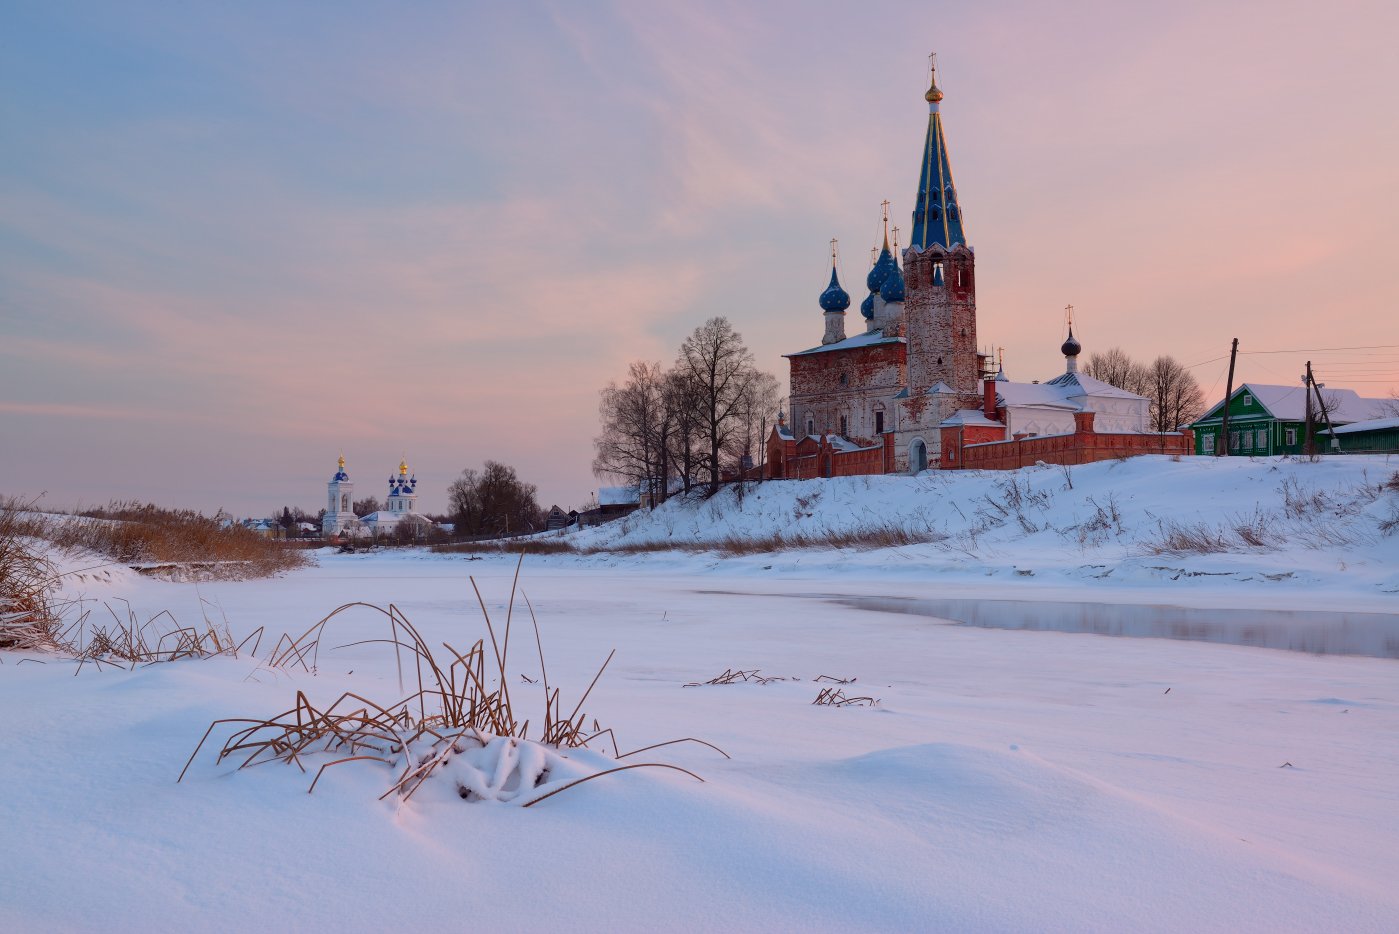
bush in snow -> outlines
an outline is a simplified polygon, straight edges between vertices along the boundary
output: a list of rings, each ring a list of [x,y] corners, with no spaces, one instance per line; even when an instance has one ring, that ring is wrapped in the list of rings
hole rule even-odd
[[[634,754],[674,743],[695,742],[722,751],[701,740],[686,737],[620,754],[614,732],[589,721],[582,707],[613,656],[611,652],[571,712],[563,714],[559,690],[549,686],[537,621],[530,607],[540,668],[538,679],[523,678],[529,684],[539,683],[544,700],[543,717],[522,721],[506,675],[515,592],[513,587],[502,640],[498,641],[483,599],[480,603],[488,635],[463,652],[444,643],[445,654],[434,651],[411,621],[394,605],[384,608],[358,602],[339,607],[296,640],[285,639],[275,648],[271,664],[313,672],[327,625],[341,614],[359,606],[386,616],[390,637],[401,676],[404,662],[417,674],[417,689],[398,702],[384,705],[348,691],[326,707],[317,707],[299,690],[292,708],[271,718],[230,718],[212,723],[179,776],[183,777],[214,729],[223,723],[240,725],[219,750],[217,760],[237,755],[240,769],[266,761],[290,762],[304,769],[317,758],[324,759],[310,784],[312,791],[327,767],[355,761],[375,761],[390,766],[394,777],[382,797],[393,795],[406,802],[431,778],[463,800],[491,801],[529,806],[596,777],[639,767],[675,769],[702,781],[690,771],[659,762],[616,764]],[[610,740],[614,756],[608,759],[591,747]]]

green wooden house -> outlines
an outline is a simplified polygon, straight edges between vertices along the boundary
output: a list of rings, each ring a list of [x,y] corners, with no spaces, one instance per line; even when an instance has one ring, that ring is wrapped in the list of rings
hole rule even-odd
[[[1227,401],[1229,417],[1228,455],[1263,456],[1282,454],[1302,454],[1305,445],[1306,391],[1302,385],[1291,386],[1245,383],[1238,387]],[[1374,418],[1382,413],[1385,400],[1364,398],[1349,389],[1322,389],[1322,396],[1329,405],[1331,425],[1338,427]],[[1197,455],[1213,455],[1220,449],[1222,418],[1226,402],[1222,400],[1189,426],[1194,432]],[[1320,434],[1328,425],[1318,413],[1315,428],[1318,451],[1346,450],[1337,434],[1334,446],[1332,436]]]
[[[1334,428],[1334,435],[1342,453],[1399,453],[1399,417],[1385,417],[1356,422]],[[1318,443],[1330,447],[1331,430],[1319,432]]]

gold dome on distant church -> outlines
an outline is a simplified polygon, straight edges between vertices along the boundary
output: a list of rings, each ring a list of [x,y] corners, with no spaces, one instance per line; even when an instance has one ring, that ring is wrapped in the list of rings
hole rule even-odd
[[[399,472],[400,476],[407,476],[409,471],[408,466],[406,462],[406,458],[401,460],[399,467]]]

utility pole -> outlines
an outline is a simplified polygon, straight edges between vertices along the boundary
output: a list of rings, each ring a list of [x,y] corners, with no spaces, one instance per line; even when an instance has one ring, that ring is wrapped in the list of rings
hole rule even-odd
[[[1330,438],[1330,447],[1334,450],[1339,449],[1339,442],[1334,433],[1334,427],[1329,415],[1329,409],[1326,403],[1320,395],[1320,389],[1325,387],[1316,383],[1312,373],[1311,389],[1315,396],[1317,408],[1326,423]]]
[[[1220,434],[1216,445],[1215,456],[1227,456],[1229,449],[1229,436],[1228,432],[1229,420],[1229,410],[1232,394],[1236,360],[1239,340],[1235,337],[1232,342],[1227,381],[1226,396],[1224,402]]]
[[[1307,360],[1304,377],[1305,403],[1304,453],[1309,457],[1315,456],[1315,446],[1313,436],[1314,420],[1312,400],[1312,386],[1313,380],[1311,362]]]

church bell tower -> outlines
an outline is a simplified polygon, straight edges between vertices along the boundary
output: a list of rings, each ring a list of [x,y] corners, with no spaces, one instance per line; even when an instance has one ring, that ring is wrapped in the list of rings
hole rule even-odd
[[[912,220],[912,235],[903,256],[907,293],[905,309],[909,394],[915,398],[942,382],[960,395],[977,395],[980,376],[976,337],[974,253],[966,242],[963,212],[956,193],[940,113],[943,92],[937,86],[934,59],[930,87],[924,96],[929,106],[929,117]]]
[[[337,534],[357,519],[353,511],[353,484],[345,469],[345,459],[342,454],[338,460],[338,468],[328,484],[328,495],[327,506],[322,525],[322,534],[328,537]]]

